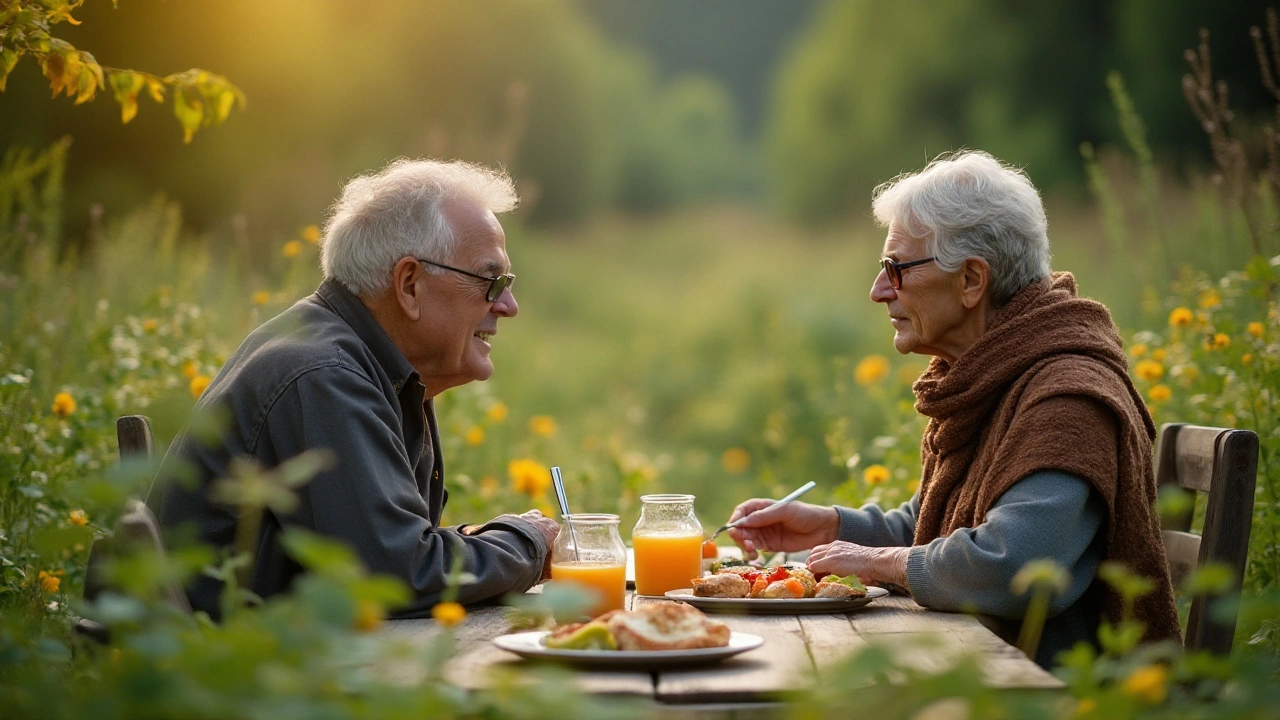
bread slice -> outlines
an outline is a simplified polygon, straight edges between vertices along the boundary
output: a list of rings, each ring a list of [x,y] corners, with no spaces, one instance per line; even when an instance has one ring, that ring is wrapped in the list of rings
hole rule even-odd
[[[731,598],[747,598],[752,585],[740,575],[727,573],[708,576],[703,578],[695,578],[691,580],[693,593],[697,597]]]
[[[731,632],[727,625],[707,618],[702,612],[688,605],[672,602],[648,606],[632,612],[616,614],[609,618],[608,625],[617,642],[619,650],[670,650],[723,647],[728,645]]]

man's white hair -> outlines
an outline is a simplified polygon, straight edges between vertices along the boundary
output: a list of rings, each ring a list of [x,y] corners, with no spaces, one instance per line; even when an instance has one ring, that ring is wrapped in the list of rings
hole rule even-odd
[[[447,262],[455,249],[455,235],[443,209],[447,200],[459,199],[471,201],[497,214],[514,209],[519,204],[513,181],[505,172],[462,161],[411,160],[401,158],[377,173],[357,176],[349,181],[327,215],[321,247],[321,265],[325,278],[332,278],[363,299],[379,293],[389,287],[392,266],[404,256]],[[445,271],[428,265],[426,271],[437,274]]]
[[[885,227],[894,222],[907,234],[925,240],[927,252],[943,271],[956,272],[968,257],[982,257],[991,267],[990,296],[997,307],[1002,305],[1026,285],[1051,275],[1047,219],[1040,195],[1022,170],[1003,163],[983,151],[964,150],[940,156],[917,173],[906,173],[874,189],[872,209],[877,222]]]

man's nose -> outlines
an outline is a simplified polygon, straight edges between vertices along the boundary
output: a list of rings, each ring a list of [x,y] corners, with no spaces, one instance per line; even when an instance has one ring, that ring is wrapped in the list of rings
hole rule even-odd
[[[492,307],[492,311],[503,317],[513,317],[518,314],[519,310],[518,302],[515,300],[513,288],[508,285],[493,303]]]

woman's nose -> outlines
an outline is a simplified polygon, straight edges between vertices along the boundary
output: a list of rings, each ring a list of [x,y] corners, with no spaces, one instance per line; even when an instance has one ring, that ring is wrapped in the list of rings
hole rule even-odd
[[[889,281],[885,270],[881,269],[874,281],[870,291],[870,298],[872,302],[887,302],[895,297],[896,292]]]

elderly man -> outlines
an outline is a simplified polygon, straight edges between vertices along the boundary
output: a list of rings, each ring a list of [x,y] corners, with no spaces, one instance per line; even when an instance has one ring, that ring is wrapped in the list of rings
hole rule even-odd
[[[285,591],[301,569],[278,542],[284,528],[299,527],[348,542],[371,572],[393,575],[410,585],[414,601],[398,615],[423,615],[440,599],[455,553],[463,553],[465,570],[477,578],[459,589],[459,602],[474,603],[531,587],[542,579],[558,524],[535,510],[460,529],[440,526],[447,496],[433,398],[447,389],[491,377],[490,348],[500,319],[518,314],[504,232],[494,214],[511,210],[518,203],[512,182],[505,174],[467,163],[399,160],[380,172],[352,179],[331,209],[322,244],[323,281],[317,291],[251,333],[209,386],[197,408],[223,407],[231,422],[218,443],[208,447],[185,434],[170,447],[149,500],[168,537],[181,527],[194,526],[200,541],[220,548],[235,544],[236,511],[210,498],[211,481],[227,475],[230,459],[244,455],[269,468],[314,447],[331,449],[337,461],[297,491],[299,506],[286,516],[268,511],[260,526],[248,588],[264,598]],[[217,618],[222,583],[202,576],[187,591],[193,607]],[[194,466],[197,484],[178,482],[185,466]]]

